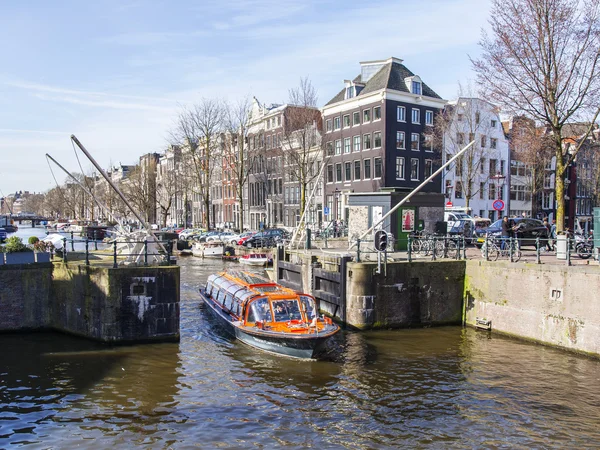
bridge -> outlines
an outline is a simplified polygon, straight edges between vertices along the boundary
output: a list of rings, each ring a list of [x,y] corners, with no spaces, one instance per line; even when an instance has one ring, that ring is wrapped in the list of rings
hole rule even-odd
[[[9,217],[15,222],[16,222],[20,225],[24,222],[30,221],[33,227],[42,222],[47,222],[55,219],[49,217],[45,217],[33,214],[16,214]]]

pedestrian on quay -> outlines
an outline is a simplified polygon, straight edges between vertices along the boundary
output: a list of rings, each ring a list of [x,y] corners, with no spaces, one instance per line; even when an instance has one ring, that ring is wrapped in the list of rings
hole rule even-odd
[[[551,240],[551,227],[548,221],[548,219],[546,216],[543,220],[543,224],[547,231],[546,235],[546,249],[547,251],[551,251],[553,250],[553,246]]]
[[[550,228],[550,239],[551,243],[552,251],[555,251],[556,233],[556,221],[554,218],[552,221],[552,224]]]
[[[506,245],[506,241],[512,236],[513,226],[513,221],[509,220],[508,216],[505,215],[502,220],[501,229],[501,249],[504,250]]]

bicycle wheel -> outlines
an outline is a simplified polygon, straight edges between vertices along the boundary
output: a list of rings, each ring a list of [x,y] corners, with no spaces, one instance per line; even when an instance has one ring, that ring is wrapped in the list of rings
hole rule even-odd
[[[418,255],[420,254],[422,245],[420,240],[416,239],[411,241],[411,253],[414,255]]]
[[[494,245],[492,246],[491,246],[488,252],[488,256],[490,260],[497,261],[502,251],[498,246]]]
[[[446,255],[447,257],[452,259],[456,259],[459,250],[457,245],[456,242],[452,241],[448,241],[446,249]]]
[[[520,249],[518,247],[517,249],[513,251],[513,262],[518,262],[520,259],[522,255],[522,253]]]

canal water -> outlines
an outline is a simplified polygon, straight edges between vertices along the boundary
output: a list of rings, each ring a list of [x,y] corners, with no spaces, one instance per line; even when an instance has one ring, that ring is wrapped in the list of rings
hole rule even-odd
[[[181,343],[157,344],[113,348],[58,334],[42,333],[0,336],[0,448],[108,448],[114,446],[156,448],[240,448],[244,447],[337,448],[365,449],[412,447],[455,448],[471,447],[531,448],[598,447],[600,443],[600,361],[461,327],[367,332],[341,332],[320,361],[300,361],[259,352],[225,336],[200,302],[198,289],[211,272],[235,265],[190,257],[181,260]]]

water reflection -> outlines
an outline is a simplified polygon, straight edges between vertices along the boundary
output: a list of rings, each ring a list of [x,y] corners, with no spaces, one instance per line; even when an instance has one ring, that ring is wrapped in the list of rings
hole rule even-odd
[[[101,448],[117,445],[157,448],[219,447],[236,448],[248,446],[270,448],[277,446],[330,448],[469,447],[580,447],[600,445],[599,418],[598,361],[547,348],[457,327],[356,333],[345,331],[335,337],[324,360],[300,361],[258,351],[228,337],[201,304],[198,289],[210,273],[228,267],[230,263],[192,258],[182,259],[181,343],[110,348],[71,337],[52,334],[0,335],[0,448],[19,443],[31,443],[36,447],[66,448],[75,446]]]

